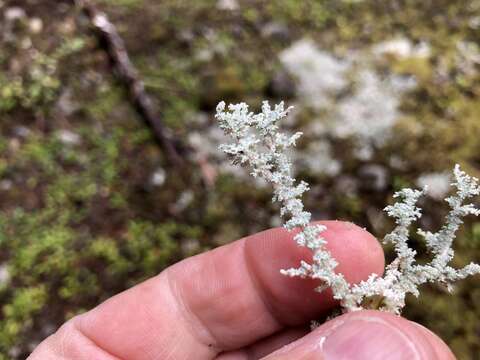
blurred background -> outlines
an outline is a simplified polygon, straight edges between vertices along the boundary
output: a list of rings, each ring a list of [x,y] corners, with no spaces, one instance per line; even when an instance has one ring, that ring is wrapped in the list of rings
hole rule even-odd
[[[169,157],[132,97],[109,52],[108,43],[97,31],[81,1],[0,0],[0,359],[22,359],[65,320],[92,307],[111,296],[155,274],[176,261],[264,229],[282,225],[269,188],[251,179],[246,171],[232,166],[216,147],[224,140],[212,116],[217,102],[248,102],[255,111],[264,99],[296,106],[284,125],[287,130],[305,132],[294,155],[296,175],[312,184],[304,202],[316,219],[341,219],[356,222],[381,239],[393,226],[381,209],[392,201],[393,192],[404,187],[430,186],[430,193],[420,203],[425,208],[421,226],[432,231],[442,225],[452,166],[457,162],[471,175],[480,176],[480,0],[272,0],[98,0],[90,3],[114,24],[149,95],[158,120],[162,120],[172,145],[183,164]],[[431,328],[450,345],[459,359],[480,359],[480,289],[478,277],[460,282],[451,296],[441,286],[424,287],[420,299],[410,298],[404,316]],[[470,219],[457,240],[455,266],[480,260],[480,220]],[[425,247],[414,236],[413,245],[426,260]]]

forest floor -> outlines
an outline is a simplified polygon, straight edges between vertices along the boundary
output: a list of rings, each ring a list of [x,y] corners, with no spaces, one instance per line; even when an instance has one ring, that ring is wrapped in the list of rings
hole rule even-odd
[[[445,214],[450,171],[457,162],[470,174],[480,176],[480,0],[374,0],[272,1],[250,0],[100,0],[95,2],[117,28],[155,106],[186,163],[182,168],[168,161],[151,132],[137,113],[89,22],[72,1],[0,0],[0,359],[21,359],[65,320],[156,273],[177,260],[281,223],[268,188],[250,179],[246,172],[232,166],[217,149],[223,138],[212,116],[219,101],[246,102],[257,110],[264,99],[296,106],[284,127],[305,133],[294,156],[297,177],[310,182],[312,190],[305,195],[305,204],[317,219],[344,219],[365,227],[380,239],[393,227],[381,209],[392,201],[392,194],[401,188],[430,185],[431,191],[421,204],[425,210],[421,226],[436,230]],[[432,329],[450,345],[459,359],[474,359],[480,352],[480,289],[477,278],[461,282],[451,296],[438,286],[424,287],[420,299],[411,298],[404,315]],[[480,223],[471,218],[458,238],[455,266],[480,260]],[[428,256],[420,240],[413,236],[421,256]]]

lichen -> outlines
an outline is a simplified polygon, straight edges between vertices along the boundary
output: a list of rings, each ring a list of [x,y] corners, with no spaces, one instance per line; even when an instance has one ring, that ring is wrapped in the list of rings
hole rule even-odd
[[[257,114],[250,112],[247,104],[243,103],[229,105],[227,110],[224,101],[218,104],[216,117],[225,133],[233,139],[233,143],[220,145],[220,149],[232,157],[234,162],[250,167],[252,176],[262,178],[273,186],[273,201],[281,204],[280,214],[285,221],[284,226],[288,231],[300,230],[293,238],[299,246],[309,248],[313,253],[312,264],[302,260],[299,267],[280,271],[285,276],[318,279],[322,284],[315,289],[320,292],[328,288],[332,290],[334,298],[338,300],[345,311],[353,311],[365,308],[374,308],[399,314],[404,307],[406,294],[419,295],[418,287],[425,283],[437,282],[446,285],[450,291],[452,282],[480,273],[480,265],[472,263],[458,270],[448,265],[454,255],[452,244],[463,218],[469,214],[480,215],[480,210],[470,203],[464,204],[467,199],[480,194],[480,189],[477,179],[469,176],[456,165],[453,172],[455,180],[452,185],[456,188],[456,193],[445,200],[451,209],[446,218],[444,226],[436,233],[418,229],[417,233],[425,239],[426,246],[434,258],[428,264],[418,264],[415,259],[416,251],[408,246],[411,225],[421,217],[421,211],[417,206],[417,201],[427,190],[415,190],[406,188],[393,195],[400,200],[384,209],[388,215],[395,219],[396,226],[392,232],[385,236],[384,243],[392,243],[398,257],[388,265],[383,278],[378,274],[372,274],[368,279],[357,284],[349,284],[343,274],[335,271],[338,263],[326,247],[327,240],[320,235],[327,229],[325,225],[311,224],[311,213],[305,210],[301,197],[310,188],[305,181],[297,182],[292,174],[292,164],[287,154],[288,148],[293,147],[302,134],[298,132],[292,135],[288,135],[280,131],[278,122],[287,115],[291,108],[285,108],[283,102],[272,108],[266,100],[262,106],[262,112]]]

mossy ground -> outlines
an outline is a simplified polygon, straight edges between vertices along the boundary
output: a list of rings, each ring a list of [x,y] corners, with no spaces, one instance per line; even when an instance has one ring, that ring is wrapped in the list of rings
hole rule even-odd
[[[26,13],[9,25],[0,23],[0,40],[0,266],[6,279],[0,281],[0,358],[22,359],[39,342],[68,318],[145,279],[184,257],[275,225],[277,209],[271,205],[269,191],[219,171],[213,186],[205,186],[199,166],[190,161],[189,177],[183,177],[165,161],[164,156],[127,101],[126,94],[113,75],[104,52],[99,49],[84,20],[66,0],[49,4],[0,1],[0,13],[19,5]],[[432,54],[428,59],[391,59],[379,65],[379,71],[415,75],[418,86],[401,98],[402,117],[397,123],[391,143],[375,152],[372,162],[387,169],[387,186],[379,190],[365,185],[360,168],[367,163],[354,157],[348,140],[334,141],[332,148],[342,162],[342,175],[334,178],[301,170],[300,175],[314,187],[305,200],[317,218],[340,218],[355,222],[381,237],[392,226],[380,212],[396,188],[414,185],[419,174],[447,170],[457,161],[472,175],[480,175],[480,74],[477,63],[470,72],[459,69],[456,60],[459,42],[479,43],[478,19],[479,1],[369,1],[238,1],[238,10],[218,10],[216,1],[101,0],[97,4],[107,12],[125,40],[133,60],[175,137],[186,143],[191,131],[204,132],[212,123],[212,113],[218,101],[245,101],[257,107],[265,97],[275,101],[290,95],[272,91],[272,80],[281,67],[277,54],[299,38],[310,37],[324,49],[341,55],[398,36],[429,43]],[[477,278],[460,283],[453,296],[438,287],[425,288],[420,299],[412,299],[404,315],[433,329],[451,346],[459,359],[473,359],[480,351],[480,296]],[[458,244],[458,264],[480,260],[480,223],[468,223]],[[446,209],[440,202],[426,199],[424,225],[435,229]],[[359,191],[345,192],[339,184],[339,178],[353,180]],[[404,160],[401,168],[391,167],[391,156]],[[164,181],[151,181],[158,170],[166,174]],[[308,111],[298,116],[299,123],[308,122]],[[199,114],[206,114],[208,121],[198,122]],[[265,31],[266,24],[275,24],[274,31]]]

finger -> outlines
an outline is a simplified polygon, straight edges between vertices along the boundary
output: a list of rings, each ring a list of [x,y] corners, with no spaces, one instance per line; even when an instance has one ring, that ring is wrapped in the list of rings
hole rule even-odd
[[[292,240],[293,234],[281,229],[273,229],[249,237],[201,255],[184,260],[151,279],[110,299],[95,309],[74,319],[74,330],[110,355],[125,359],[183,359],[190,358],[207,359],[212,358],[222,351],[237,349],[270,335],[288,325],[300,324],[324,312],[334,304],[330,294],[315,294],[312,289],[315,285],[312,281],[287,278],[278,273],[280,269],[297,266],[302,259],[311,260],[311,253],[304,248],[297,247]],[[328,229],[324,235],[328,242],[328,248],[339,263],[338,269],[351,283],[367,278],[371,272],[382,273],[384,263],[383,252],[377,241],[365,231],[351,224],[339,222],[327,222]],[[70,342],[62,345],[62,349],[75,348],[74,336],[62,337]]]
[[[299,339],[306,335],[311,331],[308,325],[299,327],[287,329],[259,341],[241,350],[230,351],[230,352],[220,354],[215,360],[257,360],[262,358],[282,347]]]
[[[75,321],[70,321],[65,324],[53,335],[49,337],[39,345],[31,355],[26,360],[89,360],[93,359],[98,360],[119,360],[121,359],[108,353],[96,345],[92,340],[85,336],[82,332],[77,329]]]
[[[291,326],[301,324],[320,317],[328,312],[337,304],[328,290],[320,294],[311,290],[320,284],[316,281],[309,279],[292,278],[281,275],[278,270],[298,266],[303,259],[311,263],[312,252],[306,248],[298,247],[292,240],[293,234],[280,229],[278,231],[261,233],[246,242],[245,258],[251,273],[255,274],[254,278],[258,291],[266,300],[270,313],[282,323]],[[372,273],[383,274],[384,266],[384,255],[383,250],[377,240],[365,230],[351,223],[336,221],[325,221],[321,223],[327,226],[327,230],[322,234],[328,242],[327,247],[339,264],[335,270],[344,274],[349,283],[356,283],[366,279]]]
[[[279,360],[296,359],[300,360],[319,359],[327,360],[336,359],[362,360],[366,359],[377,360],[385,359],[394,360],[428,360],[432,359],[441,360],[455,360],[453,353],[441,339],[425,328],[413,322],[392,314],[378,311],[359,311],[346,314],[324,324],[305,337],[281,349],[265,358],[265,360]]]

